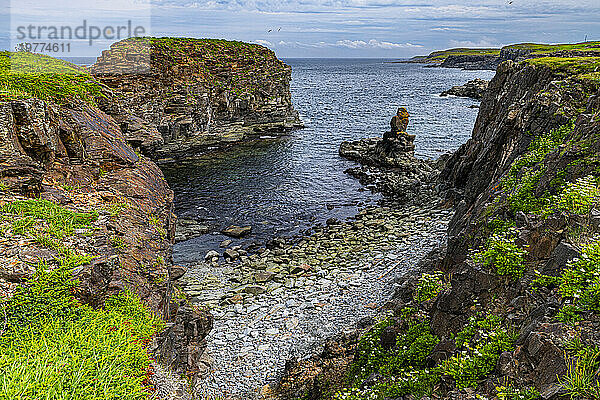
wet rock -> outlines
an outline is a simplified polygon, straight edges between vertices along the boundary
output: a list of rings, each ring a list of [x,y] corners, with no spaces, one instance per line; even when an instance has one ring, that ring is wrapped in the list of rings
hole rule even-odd
[[[252,232],[252,227],[250,226],[238,226],[232,225],[222,230],[221,233],[227,236],[238,238],[244,237]]]
[[[240,255],[238,252],[238,251],[231,249],[226,249],[223,254],[223,257],[228,260],[231,261],[233,261],[237,259]]]
[[[220,255],[217,251],[213,250],[211,250],[207,252],[204,259],[206,260],[204,261],[209,261],[213,259],[213,258],[217,258],[221,256]]]
[[[231,245],[233,241],[229,239],[225,240],[220,243],[220,247],[222,248],[226,248],[230,246]]]
[[[182,266],[173,265],[171,268],[171,279],[173,280],[177,280],[181,278],[187,271],[187,268],[186,268]]]

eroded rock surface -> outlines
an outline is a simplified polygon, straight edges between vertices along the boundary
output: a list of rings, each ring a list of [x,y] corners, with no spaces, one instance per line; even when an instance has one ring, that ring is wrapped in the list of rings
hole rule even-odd
[[[128,39],[114,44],[102,54],[91,68],[91,73],[119,94],[121,106],[136,115],[139,119],[120,121],[128,140],[156,160],[165,162],[180,158],[191,157],[214,146],[222,146],[245,139],[266,134],[281,134],[302,125],[292,105],[289,84],[291,77],[291,68],[276,58],[272,51],[259,45],[219,40],[175,38],[153,38],[149,39]],[[154,141],[140,125],[145,124],[154,125],[160,134],[160,141]]]

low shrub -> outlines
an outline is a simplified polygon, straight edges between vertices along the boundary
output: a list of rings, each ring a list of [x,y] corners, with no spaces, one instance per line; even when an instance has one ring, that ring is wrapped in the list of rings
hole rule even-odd
[[[479,381],[491,373],[494,369],[501,353],[512,349],[516,336],[501,326],[499,318],[492,315],[482,319],[472,317],[467,325],[457,336],[456,343],[459,348],[460,352],[442,363],[441,372],[445,375],[452,377],[459,388],[476,387]]]
[[[494,267],[499,275],[508,276],[514,279],[521,279],[525,270],[525,259],[526,251],[522,249],[515,244],[517,233],[516,229],[512,228],[504,232],[493,234],[486,242],[481,250],[472,254],[472,260],[486,267]]]
[[[436,271],[432,273],[424,273],[419,279],[416,290],[415,295],[415,300],[420,303],[426,301],[430,300],[436,297],[445,289],[447,285],[443,282],[443,272],[439,271]]]

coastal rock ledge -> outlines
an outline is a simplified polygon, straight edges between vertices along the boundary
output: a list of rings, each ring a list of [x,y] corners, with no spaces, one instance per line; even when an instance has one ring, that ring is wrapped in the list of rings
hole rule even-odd
[[[103,52],[91,69],[92,75],[113,90],[117,95],[120,105],[142,119],[139,123],[121,123],[122,127],[132,145],[139,148],[156,161],[163,162],[192,157],[209,149],[265,135],[279,135],[303,126],[292,105],[290,90],[291,68],[276,57],[273,51],[259,45],[223,40],[179,38],[131,38],[113,44],[110,49]],[[157,127],[160,135],[148,136],[147,131],[138,129],[141,122]]]

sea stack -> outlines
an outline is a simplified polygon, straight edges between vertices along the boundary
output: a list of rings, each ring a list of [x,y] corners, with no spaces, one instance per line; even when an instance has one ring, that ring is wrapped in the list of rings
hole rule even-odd
[[[407,133],[406,131],[409,121],[409,114],[405,107],[399,107],[396,114],[390,121],[391,131],[383,133],[383,139],[377,146],[378,149],[382,157],[393,160],[408,159],[414,158],[414,151],[415,147],[414,142],[416,136]]]
[[[405,107],[400,107],[390,121],[390,131],[385,132],[382,137],[363,139],[356,141],[341,143],[339,151],[340,155],[346,158],[358,161],[366,165],[371,165],[385,167],[397,167],[404,166],[414,161],[414,146],[415,135],[409,134],[406,131],[409,121],[409,114]]]

